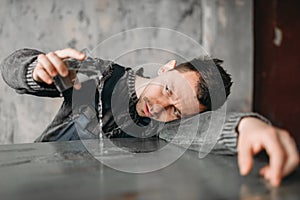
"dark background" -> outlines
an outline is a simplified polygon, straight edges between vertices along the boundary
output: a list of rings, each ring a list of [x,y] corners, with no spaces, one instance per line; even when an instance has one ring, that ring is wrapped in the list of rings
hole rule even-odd
[[[254,3],[254,39],[255,43],[254,48],[254,68],[255,72],[254,91],[254,111],[261,113],[271,120],[274,124],[287,129],[295,136],[300,145],[300,105],[300,53],[300,26],[299,22],[300,18],[300,1],[294,0],[263,0],[265,1],[256,0]]]

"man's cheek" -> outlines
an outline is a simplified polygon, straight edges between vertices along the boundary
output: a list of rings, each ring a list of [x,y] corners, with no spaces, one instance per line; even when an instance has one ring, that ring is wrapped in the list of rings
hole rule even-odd
[[[157,119],[158,121],[167,122],[172,120],[169,113],[168,112],[164,110],[165,111],[162,111]]]

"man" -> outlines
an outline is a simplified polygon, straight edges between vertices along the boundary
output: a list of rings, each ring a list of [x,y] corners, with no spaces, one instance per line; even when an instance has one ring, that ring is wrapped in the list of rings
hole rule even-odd
[[[133,70],[122,67],[114,63],[104,61],[100,59],[90,60],[103,75],[101,79],[88,85],[74,85],[75,89],[84,90],[91,87],[91,92],[78,93],[79,102],[72,102],[76,90],[68,90],[63,93],[64,103],[53,121],[37,141],[72,140],[76,139],[97,138],[98,133],[102,133],[108,137],[122,137],[127,136],[127,130],[133,130],[132,127],[142,127],[143,131],[159,132],[157,122],[167,122],[189,117],[208,110],[216,110],[224,101],[212,101],[205,92],[205,79],[210,77],[210,73],[198,72],[189,66],[193,61],[179,66],[176,71],[176,61],[171,61],[161,68],[160,75],[152,79],[147,79],[137,75]],[[294,141],[287,131],[276,128],[262,121],[262,117],[256,114],[244,114],[240,113],[227,117],[223,131],[217,142],[225,148],[232,148],[238,152],[238,162],[241,174],[245,175],[250,172],[252,165],[252,157],[265,148],[270,158],[270,164],[261,169],[260,174],[274,186],[278,186],[283,178],[292,172],[299,165],[299,155]],[[37,50],[23,49],[15,52],[4,60],[1,65],[2,76],[7,83],[18,92],[40,96],[59,97],[60,93],[53,84],[53,77],[59,74],[65,78],[68,74],[68,69],[62,59],[71,58],[78,60],[84,60],[86,55],[73,49],[60,50],[46,54]],[[231,80],[224,70],[220,72],[225,85],[225,92],[227,97],[231,84]],[[115,94],[118,94],[119,102],[113,106]],[[72,103],[79,104],[78,108],[72,110]],[[79,130],[76,129],[74,124],[79,124]],[[216,66],[220,65],[220,61],[215,61]],[[81,109],[81,105],[88,105]],[[129,101],[122,99],[128,97]],[[117,87],[119,82],[122,87]],[[101,126],[99,131],[98,121]]]

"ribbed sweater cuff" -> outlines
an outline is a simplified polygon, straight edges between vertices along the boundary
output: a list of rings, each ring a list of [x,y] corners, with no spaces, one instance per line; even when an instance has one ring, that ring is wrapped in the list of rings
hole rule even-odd
[[[238,133],[237,128],[242,118],[243,119],[245,117],[255,117],[267,123],[268,124],[272,124],[266,118],[257,113],[253,113],[249,112],[251,113],[227,113],[230,115],[227,119],[222,132],[220,135],[218,140],[220,144],[222,144],[227,147],[226,149],[232,152],[237,153],[237,149]]]
[[[33,79],[33,71],[37,64],[37,60],[35,60],[35,61],[28,65],[26,70],[25,79],[26,83],[30,89],[34,90],[35,91],[57,91],[55,90],[57,89],[48,87],[42,86],[45,84],[40,84]]]

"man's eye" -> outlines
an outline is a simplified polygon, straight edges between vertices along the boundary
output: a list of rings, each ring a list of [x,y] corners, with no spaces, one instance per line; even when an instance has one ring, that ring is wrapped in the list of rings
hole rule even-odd
[[[166,85],[165,88],[166,93],[169,95],[173,94],[172,93],[172,92],[169,87],[170,86]]]

